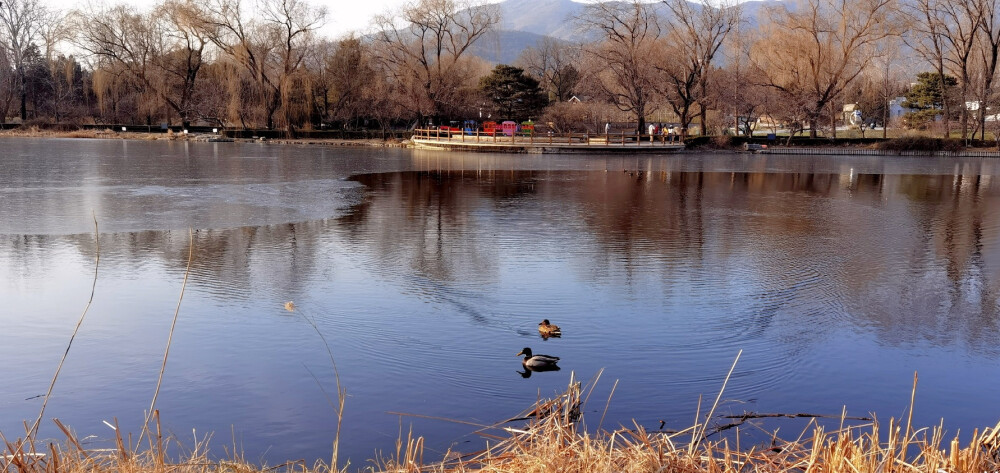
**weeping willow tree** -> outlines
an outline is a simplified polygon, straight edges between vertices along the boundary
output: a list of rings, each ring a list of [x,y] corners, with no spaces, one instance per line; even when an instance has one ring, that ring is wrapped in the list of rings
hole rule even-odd
[[[768,18],[761,27],[761,35],[751,50],[751,61],[760,74],[759,78],[763,84],[779,92],[785,101],[800,110],[813,138],[817,137],[817,127],[821,117],[846,88],[858,78],[877,53],[876,45],[899,32],[899,27],[892,15],[896,0],[799,0],[793,6],[782,4],[770,8]]]
[[[17,90],[17,77],[6,50],[0,48],[0,125],[4,122],[16,96]]]
[[[142,97],[140,114],[145,115],[147,124],[154,118],[169,120],[172,113],[186,126],[196,114],[192,105],[194,93],[204,61],[203,57],[208,41],[201,33],[200,24],[202,12],[191,0],[164,0],[147,14],[134,7],[122,5],[76,13],[72,19],[76,36],[76,45],[93,57],[99,58],[103,64],[113,65],[116,73],[122,75],[124,80],[138,85],[144,94],[149,94],[153,97]]]
[[[121,84],[120,75],[116,74],[110,68],[96,67],[92,74],[92,81],[91,86],[95,95],[97,108],[96,111],[100,121],[107,122],[119,122],[119,106],[123,88]]]
[[[315,31],[325,22],[326,8],[316,8],[301,0],[261,0],[255,3],[253,10],[248,9],[241,0],[213,0],[205,4],[205,16],[201,24],[201,30],[229,62],[242,69],[238,88],[229,87],[230,93],[235,95],[229,104],[242,104],[260,110],[260,114],[242,110],[236,113],[244,124],[248,117],[260,115],[258,119],[252,121],[252,125],[262,125],[271,130],[281,124],[290,131],[302,119],[293,102],[298,93],[290,90],[298,84],[304,69],[304,60],[315,40]]]

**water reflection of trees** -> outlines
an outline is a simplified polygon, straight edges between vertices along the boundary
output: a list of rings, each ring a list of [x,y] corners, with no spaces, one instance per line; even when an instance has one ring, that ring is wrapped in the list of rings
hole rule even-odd
[[[191,285],[228,299],[246,299],[255,294],[273,294],[277,297],[293,299],[307,286],[306,282],[320,269],[322,238],[329,230],[329,220],[254,227],[214,230],[198,230],[193,233],[194,253],[191,268]],[[179,283],[187,267],[191,234],[187,231],[144,231],[140,232],[102,233],[100,237],[102,275],[112,272],[129,276],[140,273],[144,267],[154,262],[162,264],[166,271],[175,275]],[[10,277],[18,273],[30,273],[32,278],[45,279],[65,265],[58,259],[56,248],[63,245],[69,246],[86,261],[94,261],[97,255],[97,245],[93,234],[70,235],[3,235],[4,243],[0,248],[0,261],[9,261],[6,270],[11,272]]]
[[[895,344],[965,344],[995,353],[992,341],[1000,332],[997,315],[1000,292],[1000,214],[987,212],[990,205],[1000,205],[1000,193],[987,177],[803,173],[703,173],[627,171],[588,172],[516,171],[453,171],[366,175],[358,179],[372,190],[370,197],[342,222],[350,237],[371,244],[376,258],[395,271],[404,267],[427,278],[444,282],[468,279],[489,282],[499,262],[487,234],[504,229],[491,227],[474,217],[483,206],[503,206],[515,201],[523,209],[565,199],[563,216],[546,215],[570,230],[581,223],[601,249],[586,255],[592,278],[612,271],[608,266],[623,265],[623,271],[655,271],[664,279],[692,268],[723,273],[707,283],[726,284],[726,273],[749,280],[741,330],[766,331],[778,311],[804,310],[795,316],[807,320],[800,330],[827,331],[833,319],[849,319],[874,331],[884,341]],[[816,304],[787,307],[791,298]]]
[[[666,282],[693,272],[708,286],[731,291],[733,310],[741,314],[739,331],[771,330],[774,317],[791,314],[800,322],[797,335],[828,330],[830,320],[843,318],[870,329],[885,343],[952,345],[958,343],[996,354],[995,340],[1000,332],[1000,215],[989,210],[1000,205],[1000,188],[989,176],[798,173],[695,173],[660,171],[451,171],[363,175],[357,179],[368,187],[368,197],[343,219],[196,232],[192,282],[234,298],[265,290],[292,299],[333,259],[323,255],[340,242],[371,271],[395,278],[412,278],[409,287],[461,302],[465,290],[478,291],[497,281],[501,264],[498,244],[514,244],[535,226],[545,225],[548,235],[579,233],[566,240],[580,248],[567,247],[586,280],[615,284],[607,274],[651,273]],[[106,267],[125,271],[157,259],[179,276],[187,265],[188,234],[184,230],[101,234]],[[93,234],[74,235],[3,235],[0,239],[0,260],[9,279],[25,273],[46,274],[61,265],[46,255],[55,245],[67,245],[89,261],[96,250]]]

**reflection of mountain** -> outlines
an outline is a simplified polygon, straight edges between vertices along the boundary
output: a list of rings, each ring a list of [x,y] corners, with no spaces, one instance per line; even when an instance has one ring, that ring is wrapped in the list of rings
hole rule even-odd
[[[343,221],[350,238],[369,243],[377,264],[390,271],[415,274],[438,283],[488,284],[494,281],[505,225],[535,225],[541,240],[582,231],[564,251],[586,256],[578,268],[588,280],[601,281],[612,267],[657,274],[665,281],[685,280],[709,293],[717,290],[720,300],[742,315],[733,330],[765,331],[777,317],[793,316],[805,322],[789,337],[828,330],[828,320],[846,318],[873,329],[882,340],[895,344],[952,344],[958,341],[995,352],[991,339],[1000,333],[997,314],[1000,297],[1000,215],[985,210],[1000,203],[1000,190],[986,178],[970,181],[950,176],[913,176],[735,173],[500,171],[429,171],[359,176],[358,180],[370,188],[370,197]]]

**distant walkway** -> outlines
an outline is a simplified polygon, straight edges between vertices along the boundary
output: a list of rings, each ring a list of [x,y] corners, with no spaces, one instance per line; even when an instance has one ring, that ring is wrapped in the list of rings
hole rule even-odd
[[[422,149],[482,152],[545,153],[567,153],[654,152],[662,153],[679,151],[685,148],[682,142],[669,140],[667,136],[657,135],[567,133],[527,134],[519,134],[507,135],[502,132],[490,133],[479,131],[467,131],[432,129],[417,129],[411,139],[415,148]]]

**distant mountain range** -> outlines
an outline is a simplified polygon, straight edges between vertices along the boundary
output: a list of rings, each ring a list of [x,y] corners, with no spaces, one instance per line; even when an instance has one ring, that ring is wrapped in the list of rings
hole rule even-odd
[[[505,0],[497,4],[501,10],[502,22],[497,32],[477,43],[473,51],[474,54],[494,63],[512,63],[524,49],[535,45],[546,36],[573,43],[585,41],[586,36],[574,19],[582,14],[587,4],[569,0]],[[782,0],[755,0],[743,2],[742,6],[750,27],[755,29],[759,22],[758,19],[766,5],[778,3]],[[664,4],[657,2],[658,14],[669,15],[668,11]]]

